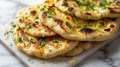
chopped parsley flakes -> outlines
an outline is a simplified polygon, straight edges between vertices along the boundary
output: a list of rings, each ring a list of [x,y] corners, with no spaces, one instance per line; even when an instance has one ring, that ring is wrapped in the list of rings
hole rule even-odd
[[[60,43],[56,40],[52,40],[52,43]]]
[[[45,4],[40,10],[41,11],[45,10],[46,6]]]
[[[39,44],[42,48],[44,45],[44,40],[42,39],[39,40]]]
[[[10,34],[9,33],[9,31],[7,31],[3,34],[6,35]]]
[[[55,14],[54,9],[51,9],[46,12],[49,14]]]
[[[11,25],[14,29],[16,26],[14,23],[15,22],[12,22]]]
[[[76,4],[79,6],[85,6],[87,10],[91,10],[92,9],[93,11],[95,6],[103,8],[105,8],[110,5],[114,3],[112,2],[108,2],[105,0],[101,0],[100,3],[89,2],[88,0],[75,0]],[[98,5],[97,6],[97,4],[98,4]]]
[[[29,25],[27,25],[26,28],[29,29],[32,27]]]
[[[34,17],[37,19],[39,19],[39,16]]]
[[[22,38],[20,36],[18,39],[18,42],[23,42]]]
[[[65,2],[61,5],[64,6],[68,6],[68,4],[69,3]]]
[[[48,16],[48,18],[52,18],[52,16]]]
[[[75,0],[76,4],[80,6],[87,6],[85,7],[89,10],[94,8],[95,7],[95,3],[91,3],[88,1],[80,2],[79,0]]]
[[[19,19],[19,22],[22,23],[22,19]]]
[[[100,7],[105,9],[106,7],[112,4],[112,2],[108,2],[104,0],[102,1],[101,1],[99,5]]]
[[[13,33],[13,31],[6,31],[4,34],[5,36],[9,34],[9,33]]]

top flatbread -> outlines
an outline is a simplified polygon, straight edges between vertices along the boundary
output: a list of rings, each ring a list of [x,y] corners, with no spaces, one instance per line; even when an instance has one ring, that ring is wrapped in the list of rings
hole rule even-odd
[[[14,34],[13,38],[14,36],[14,40],[16,44],[16,45],[18,48],[20,50],[24,52],[28,55],[33,56],[40,58],[49,59],[47,58],[52,58],[65,53],[69,51],[75,47],[76,45],[77,47],[78,41],[67,40],[59,36],[43,37],[45,38],[39,37],[34,37],[24,33],[24,32],[17,27],[16,28],[15,32],[14,30]]]
[[[117,31],[119,28],[119,19],[103,19],[95,21],[89,20],[87,21],[78,19],[78,18],[68,15],[60,11],[52,4],[48,1],[42,5],[43,7],[46,6],[46,8],[43,8],[46,10],[42,10],[40,16],[39,16],[41,20],[42,23],[47,26],[51,29],[55,31],[58,34],[67,39],[73,40],[86,41],[102,41],[107,40],[114,36]]]
[[[38,4],[36,5],[30,6],[21,10],[18,12],[16,17],[17,17],[15,22],[16,22],[19,27],[24,30],[24,32],[33,36],[39,37],[43,37],[56,35],[57,34],[46,26],[42,24],[41,23],[39,18],[39,14],[40,10],[39,11],[40,5]]]
[[[55,6],[62,11],[67,13],[68,14],[74,15],[79,18],[87,20],[91,19],[92,20],[96,20],[107,17],[113,18],[118,17],[120,17],[120,2],[117,0],[54,0],[55,2]]]

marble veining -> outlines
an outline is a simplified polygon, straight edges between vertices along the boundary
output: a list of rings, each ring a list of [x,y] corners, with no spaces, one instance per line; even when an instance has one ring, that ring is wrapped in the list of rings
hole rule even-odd
[[[120,67],[120,35],[119,37],[110,43],[108,44],[104,47],[92,55],[90,56],[79,64],[75,66],[78,67]],[[39,1],[44,1],[42,0],[0,0],[0,24],[2,24],[2,25],[7,23],[14,19],[17,12],[18,11],[23,8],[27,6],[35,3],[39,3]],[[11,52],[7,50],[8,49],[4,47],[2,43],[0,43],[0,67],[25,67],[25,65],[20,62]]]

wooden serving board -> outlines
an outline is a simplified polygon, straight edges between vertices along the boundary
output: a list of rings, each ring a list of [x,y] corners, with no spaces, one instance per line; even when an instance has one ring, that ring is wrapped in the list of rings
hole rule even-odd
[[[85,51],[79,55],[74,57],[59,57],[51,59],[46,60],[42,59],[35,58],[28,56],[22,52],[21,52],[16,48],[15,44],[12,39],[12,35],[14,34],[10,33],[9,27],[10,29],[10,23],[5,25],[0,25],[0,39],[4,46],[5,45],[20,61],[21,61],[28,67],[71,67],[79,63],[86,58],[95,52],[99,49],[101,48],[113,40],[118,36],[120,35],[120,31],[117,33],[115,37],[107,41],[97,43],[93,43],[93,47]]]

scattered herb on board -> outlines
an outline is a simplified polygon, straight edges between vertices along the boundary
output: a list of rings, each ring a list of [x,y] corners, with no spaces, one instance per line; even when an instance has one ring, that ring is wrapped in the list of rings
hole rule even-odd
[[[9,38],[9,33],[13,33],[13,31],[6,31],[4,34],[4,35],[6,38],[4,39],[8,40]]]
[[[31,61],[32,64],[35,62]]]
[[[5,36],[9,34],[9,33],[13,33],[13,31],[6,31],[4,34]]]
[[[46,64],[44,63],[46,62],[42,61],[39,63]]]
[[[11,25],[14,29],[16,27],[16,23],[15,25],[14,22],[11,22]]]
[[[11,43],[10,45],[11,47],[15,45]]]
[[[34,62],[29,59],[27,61],[33,64]]]
[[[27,61],[31,61],[29,58]]]
[[[17,25],[13,24],[12,27],[15,28],[16,26]]]
[[[54,60],[54,64],[57,64],[61,62],[60,60]]]
[[[9,34],[9,31],[6,31],[4,34],[5,36]]]

